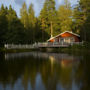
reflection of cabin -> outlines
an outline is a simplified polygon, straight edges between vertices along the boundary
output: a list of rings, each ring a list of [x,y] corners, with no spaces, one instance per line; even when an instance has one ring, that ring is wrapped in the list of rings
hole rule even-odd
[[[49,39],[48,42],[55,43],[69,43],[80,42],[80,35],[73,33],[69,31],[66,31],[56,36]]]
[[[65,59],[67,60],[63,60],[62,59],[61,64],[62,67],[66,67],[66,68],[70,66],[72,66],[73,62],[74,64],[76,60],[69,60]]]

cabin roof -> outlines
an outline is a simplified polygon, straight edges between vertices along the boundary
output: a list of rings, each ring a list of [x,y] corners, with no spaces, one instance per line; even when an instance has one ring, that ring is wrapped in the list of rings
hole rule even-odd
[[[51,40],[65,33],[69,33],[74,35],[78,37],[79,37],[81,36],[77,34],[69,31],[66,31],[62,33],[57,35],[58,36],[52,37],[48,40],[47,41]]]

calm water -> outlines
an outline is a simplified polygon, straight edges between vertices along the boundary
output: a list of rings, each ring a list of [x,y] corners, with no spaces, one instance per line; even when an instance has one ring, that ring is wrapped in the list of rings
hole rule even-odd
[[[32,52],[28,53],[16,53],[4,54],[0,54],[0,90],[90,90],[90,86],[89,88],[90,82],[90,56],[89,54],[79,55],[59,54],[61,53],[47,53],[35,52]]]

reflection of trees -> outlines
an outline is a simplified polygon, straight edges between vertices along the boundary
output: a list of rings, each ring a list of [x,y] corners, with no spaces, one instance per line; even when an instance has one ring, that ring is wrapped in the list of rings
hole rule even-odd
[[[90,90],[90,85],[89,87],[90,81],[90,60],[88,59],[90,59],[89,55],[84,53],[83,57],[84,56],[83,60],[81,60],[81,61],[77,67],[77,68],[74,69],[74,77],[73,77],[75,81],[75,83],[80,89],[81,90]]]
[[[56,71],[54,69],[52,73],[52,71],[51,62],[48,60],[45,64],[44,62],[40,68],[40,72],[42,77],[42,79],[45,85],[47,90],[55,90],[56,88],[56,79],[55,75]],[[55,69],[55,64],[54,67]]]
[[[83,79],[83,65],[82,60],[79,64],[78,66],[77,64],[77,68],[74,68],[74,76],[73,76],[75,83],[79,88],[81,84]]]
[[[41,80],[44,85],[46,89],[47,90],[55,90],[58,83],[60,83],[60,84],[63,88],[70,89],[72,88],[72,81],[74,80],[76,85],[79,87],[82,82],[83,87],[82,85],[81,87],[83,88],[87,88],[87,90],[88,90],[88,85],[90,80],[89,75],[90,77],[90,71],[89,73],[90,64],[89,66],[90,61],[88,60],[88,56],[84,56],[85,60],[82,60],[78,65],[76,62],[74,66],[74,63],[69,60],[68,59],[68,63],[67,60],[64,60],[63,63],[65,65],[62,65],[62,60],[55,60],[55,58],[51,60],[51,57],[50,59],[42,58],[38,58],[36,59],[35,57],[31,56],[30,57],[28,56],[29,57],[17,58],[8,60],[4,61],[6,60],[1,60],[0,63],[0,83],[2,83],[4,87],[8,84],[11,84],[12,88],[16,82],[19,78],[21,78],[22,86],[26,90],[28,89],[28,84],[30,84],[32,89],[34,90],[35,89],[36,79],[36,78],[38,74],[39,73],[42,80]]]
[[[18,78],[18,76],[19,78],[22,73],[23,69],[23,68],[18,66],[20,66],[21,63],[23,67],[24,64],[25,63],[23,63],[19,61],[19,62],[11,60],[7,61],[4,61],[4,60],[0,62],[0,82],[3,83],[4,87],[7,83],[8,85],[10,83],[13,87],[13,83],[14,85],[15,83]]]
[[[64,67],[66,68],[61,68],[61,73],[59,77],[60,83],[61,83],[63,88],[67,88],[67,89],[71,87],[72,81],[72,67]]]
[[[84,58],[85,58],[84,65],[84,89],[83,90],[84,90],[87,89],[85,90],[90,90],[90,55],[88,54],[86,54]]]
[[[14,59],[6,60],[8,61],[3,60],[1,61],[0,66],[0,82],[4,85],[11,84],[12,86],[13,88],[13,86],[16,82],[18,79],[19,78],[23,79],[22,80],[22,84],[26,90],[27,90],[28,83],[30,80],[31,85],[34,90],[35,87],[35,82],[37,73],[40,73],[43,81],[46,87],[47,86],[49,88],[51,84],[52,87],[52,81],[56,81],[54,80],[55,74],[54,76],[55,69],[52,73],[51,70],[51,65],[50,61],[46,59],[47,60],[43,60],[42,58],[37,59],[39,58],[35,59],[34,57],[28,57],[26,58],[18,58],[20,59],[16,58],[14,61]],[[54,85],[56,82],[53,82]]]

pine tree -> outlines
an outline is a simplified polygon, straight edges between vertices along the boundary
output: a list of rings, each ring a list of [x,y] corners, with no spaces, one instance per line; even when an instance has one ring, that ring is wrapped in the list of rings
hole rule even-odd
[[[82,13],[85,13],[83,14],[84,20],[85,21],[82,27],[83,31],[82,29],[81,35],[82,33],[82,37],[85,41],[89,41],[90,43],[90,36],[89,38],[90,32],[90,0],[80,0],[80,3],[79,3]]]
[[[51,32],[50,27],[51,29],[51,21],[53,24],[53,29],[55,26],[56,21],[55,23],[56,19],[56,14],[55,1],[53,0],[46,0],[44,4],[44,6],[40,13],[40,18],[42,31],[42,37],[43,35],[42,39],[45,39],[46,38],[47,40],[48,36],[44,36],[44,32],[43,34],[44,31],[48,33],[50,37]],[[54,31],[53,30],[53,32],[54,32]]]
[[[31,33],[32,31],[31,38],[32,42],[35,42],[35,32],[36,34],[35,30],[36,20],[35,13],[33,8],[33,4],[32,3],[29,7],[28,13],[29,12],[28,16],[29,22],[29,28]]]
[[[22,24],[23,23],[25,28],[28,29],[29,25],[28,19],[28,15],[26,3],[24,2],[20,11],[21,19]]]
[[[74,29],[76,29],[76,31],[80,33],[81,36],[84,41],[90,41],[90,38],[88,37],[90,33],[89,30],[90,32],[89,28],[90,30],[89,26],[90,26],[89,22],[90,24],[90,18],[89,20],[90,14],[90,1],[88,0],[80,0],[79,4],[74,10],[74,26],[73,24],[74,28]]]
[[[81,10],[79,6],[79,5],[75,7],[73,11],[73,26],[72,24],[73,28],[73,31],[76,33],[80,34],[81,30],[81,28],[82,28],[85,21],[85,16],[83,12]]]
[[[2,4],[0,11],[0,47],[2,47],[6,42],[6,34],[8,30],[8,29],[7,26],[8,28],[8,23],[6,15],[7,12],[4,6]]]
[[[35,22],[36,18],[35,17],[35,13],[33,8],[33,4],[32,3],[29,7],[29,11],[28,9],[29,15],[28,15],[30,27],[35,27]]]
[[[10,22],[15,18],[17,18],[17,15],[14,9],[13,10],[11,5],[10,4],[7,16],[9,22]]]
[[[68,0],[65,0],[65,4],[60,6],[58,10],[58,18],[60,22],[61,33],[62,32],[63,32],[67,30],[70,31],[73,29],[71,28],[72,22],[72,12],[70,4]]]
[[[24,34],[23,28],[24,30],[24,28],[17,16],[17,15],[14,9],[13,10],[11,5],[10,5],[8,10],[7,6],[5,9],[6,15],[5,13],[6,19],[8,23],[6,29],[7,27],[6,31],[7,29],[5,37],[6,39],[6,43],[11,43],[9,44],[14,43],[22,43]],[[4,28],[5,28],[5,27],[4,26]]]

